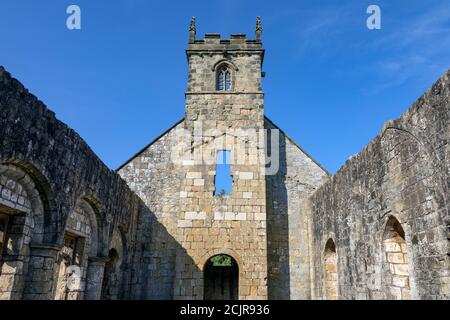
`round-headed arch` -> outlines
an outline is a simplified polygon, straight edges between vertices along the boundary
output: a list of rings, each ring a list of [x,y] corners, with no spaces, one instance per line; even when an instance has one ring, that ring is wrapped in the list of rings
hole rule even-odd
[[[34,221],[34,226],[32,234],[32,243],[55,243],[57,235],[56,212],[56,208],[51,188],[47,178],[44,175],[36,166],[28,162],[21,160],[9,160],[0,163],[0,175],[4,175],[21,184],[27,193],[33,210],[32,217]]]
[[[232,256],[225,254],[219,254],[211,257],[205,263],[203,270],[203,280],[204,300],[239,300],[239,267],[237,262]]]
[[[382,260],[384,262],[383,273],[383,280],[386,297],[389,299],[402,300],[407,300],[411,299],[411,277],[408,260],[408,250],[405,238],[405,232],[399,220],[391,214],[387,219],[382,237],[383,241]]]
[[[325,244],[324,253],[324,284],[325,288],[324,292],[325,294],[324,298],[327,299],[334,300],[338,298],[338,278],[337,261],[336,246],[334,240],[330,237]]]
[[[218,255],[225,255],[229,256],[235,260],[237,264],[239,271],[241,277],[243,266],[242,260],[239,254],[233,250],[231,249],[223,248],[221,249],[215,249],[209,250],[204,254],[202,256],[199,260],[197,265],[200,270],[204,271],[207,263],[210,259],[211,258]]]

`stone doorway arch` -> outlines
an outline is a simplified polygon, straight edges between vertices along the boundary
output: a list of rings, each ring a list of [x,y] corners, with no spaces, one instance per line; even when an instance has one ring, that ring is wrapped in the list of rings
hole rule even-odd
[[[239,266],[235,259],[229,255],[223,254],[219,254],[214,256],[213,256],[206,261],[204,268],[204,300],[238,300],[239,296]]]

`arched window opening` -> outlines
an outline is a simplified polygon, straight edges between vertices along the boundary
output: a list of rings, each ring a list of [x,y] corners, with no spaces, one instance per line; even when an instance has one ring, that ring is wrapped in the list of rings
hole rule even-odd
[[[402,300],[407,300],[411,299],[410,286],[410,279],[408,267],[408,261],[407,248],[404,231],[398,220],[394,217],[390,217],[386,225],[383,238],[383,242],[386,266],[385,270],[387,293],[389,299]]]
[[[336,300],[338,297],[338,285],[337,264],[337,260],[335,242],[331,239],[329,239],[326,244],[325,249],[324,257],[325,277],[325,299],[332,300]]]
[[[204,270],[204,300],[238,300],[239,271],[239,268],[236,261],[229,255],[220,254],[212,257],[207,261]]]
[[[230,70],[228,66],[227,65],[223,65],[217,69],[216,84],[216,90],[221,91],[230,91],[232,86],[232,75]]]

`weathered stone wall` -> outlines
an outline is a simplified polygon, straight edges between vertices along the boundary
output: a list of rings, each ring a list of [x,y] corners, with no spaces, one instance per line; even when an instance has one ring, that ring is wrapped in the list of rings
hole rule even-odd
[[[143,289],[139,298],[152,299],[173,299],[175,272],[175,263],[177,251],[177,244],[175,240],[177,232],[177,225],[179,211],[181,174],[177,165],[173,162],[171,157],[173,144],[176,140],[176,130],[183,127],[184,122],[180,121],[158,138],[147,146],[120,168],[118,172],[129,185],[144,202],[151,213],[143,215],[139,224],[143,230],[139,233],[146,239],[141,239],[145,246],[140,253],[141,259],[139,263],[143,273],[142,277],[149,282]],[[153,219],[159,223],[153,223]]]
[[[413,299],[450,299],[449,242],[447,236],[447,229],[450,223],[449,208],[449,119],[450,71],[441,78],[399,119],[386,123],[381,133],[362,151],[348,160],[338,172],[312,196],[309,204],[312,236],[313,298],[325,298],[324,262],[325,245],[330,238],[336,243],[338,290],[338,299],[388,299],[409,298],[410,293]],[[388,239],[395,239],[402,250],[397,250]],[[398,223],[397,230],[392,229],[393,222]],[[392,249],[398,253],[394,257]],[[403,238],[406,245],[401,246]]]
[[[266,117],[265,128],[272,131],[274,136],[274,130],[279,130],[277,150],[269,144],[268,153],[275,157],[277,151],[279,160],[279,170],[273,175],[266,175],[266,187],[268,242],[268,273],[269,299],[309,299],[311,290],[309,281],[310,275],[309,241],[307,216],[303,209],[304,203],[317,188],[322,185],[328,176],[326,171],[297,145],[281,130]]]
[[[99,298],[103,269],[108,255],[113,229],[120,228],[127,254],[123,259],[124,278],[121,284],[121,295],[126,298],[131,287],[142,285],[137,281],[144,281],[133,275],[139,272],[130,264],[132,257],[131,250],[135,245],[139,212],[144,210],[142,201],[133,193],[122,179],[104,165],[81,138],[71,129],[61,122],[36,97],[32,95],[16,80],[11,77],[4,69],[0,67],[0,179],[2,183],[0,213],[9,217],[10,222],[7,227],[7,246],[12,247],[2,256],[2,272],[0,276],[0,298],[50,299],[54,297],[58,257],[62,254],[61,250],[66,229],[82,238],[89,239],[87,232],[95,232],[96,244],[93,252],[88,245],[84,250],[81,266],[83,281],[83,293],[88,298]],[[81,230],[81,225],[84,215],[76,215],[76,203],[83,200],[95,216],[89,218],[95,220],[95,228]],[[68,222],[69,215],[75,219]]]

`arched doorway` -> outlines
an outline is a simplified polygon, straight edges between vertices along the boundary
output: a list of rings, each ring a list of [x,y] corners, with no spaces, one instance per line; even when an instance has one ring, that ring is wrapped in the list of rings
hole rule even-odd
[[[405,233],[399,221],[395,217],[391,216],[387,222],[383,237],[384,256],[385,266],[385,283],[387,291],[387,295],[388,299],[403,300],[407,300],[411,299],[410,284],[410,276],[408,268],[408,264],[407,247],[405,239]]]
[[[239,272],[239,268],[237,262],[230,255],[220,254],[210,258],[206,263],[204,269],[204,300],[238,300]]]

